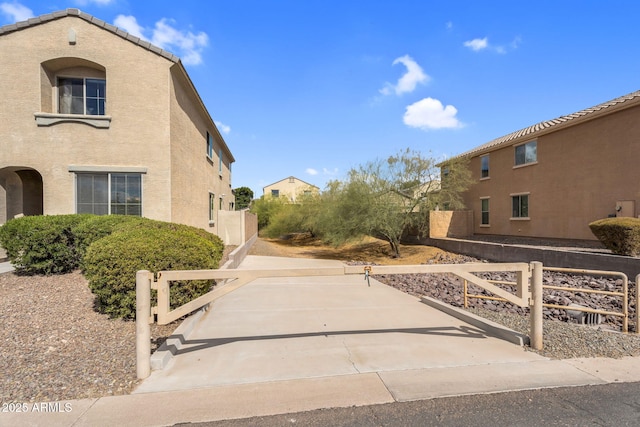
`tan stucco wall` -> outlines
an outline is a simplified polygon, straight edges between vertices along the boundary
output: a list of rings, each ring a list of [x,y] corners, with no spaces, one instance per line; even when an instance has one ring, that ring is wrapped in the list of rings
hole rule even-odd
[[[209,192],[225,196],[223,208],[228,209],[232,199],[229,167],[232,157],[226,148],[222,178],[218,171],[218,145],[214,150],[214,161],[207,161],[205,136],[207,130],[216,136],[216,143],[226,147],[180,65],[80,18],[70,16],[2,35],[0,41],[0,65],[2,72],[0,83],[0,179],[11,179],[13,169],[32,168],[42,176],[44,214],[75,213],[75,174],[70,171],[80,168],[106,171],[129,170],[143,171],[143,215],[150,218],[194,225],[216,233],[216,222],[209,224]],[[51,90],[51,81],[55,82],[56,70],[44,69],[41,64],[52,60],[55,68],[71,64],[74,68],[67,68],[59,74],[70,75],[82,72],[85,76],[102,72],[84,67],[88,61],[102,67],[106,80],[106,115],[112,118],[108,129],[98,129],[82,123],[59,123],[49,126],[37,126],[34,113],[52,113],[57,112],[55,90]],[[5,222],[8,208],[0,203],[0,223]],[[76,43],[71,45],[67,39],[70,29],[76,33]]]
[[[480,180],[480,156],[471,157],[470,166],[476,182],[465,195],[465,204],[474,211],[474,233],[504,235],[578,239],[595,239],[587,225],[591,222],[614,214],[617,200],[635,201],[634,217],[640,215],[640,169],[637,164],[640,159],[640,105],[630,108],[535,138],[537,142],[537,163],[514,169],[514,146],[509,146],[490,152],[490,170],[488,179]],[[529,193],[529,220],[511,220],[511,195],[516,193]],[[490,197],[490,227],[480,226],[480,200],[484,197]],[[529,140],[517,140],[518,145]]]
[[[160,57],[78,18],[67,17],[23,30],[3,35],[0,45],[0,55],[4,78],[0,79],[0,93],[4,94],[0,107],[0,138],[3,148],[0,155],[0,169],[10,165],[36,169],[43,176],[43,208],[45,214],[75,213],[74,198],[74,174],[69,172],[69,166],[128,167],[147,167],[147,174],[143,175],[143,211],[145,216],[165,220],[170,220],[168,184],[169,157],[167,72],[170,62]],[[106,67],[107,99],[106,114],[113,118],[109,129],[97,129],[81,123],[61,123],[46,127],[37,126],[33,114],[41,111],[41,62],[60,57],[80,57]],[[69,44],[67,38],[70,29],[74,29],[78,37],[75,45]]]
[[[469,211],[429,211],[429,238],[462,237],[467,237],[472,234],[473,220],[473,212]]]
[[[172,95],[170,100],[171,112],[171,126],[172,194],[172,216],[176,222],[185,222],[208,230],[217,234],[219,230],[219,211],[229,211],[229,203],[234,203],[230,182],[230,154],[222,148],[222,171],[220,171],[219,153],[223,145],[220,135],[209,117],[199,106],[189,89],[188,83],[177,66],[172,68],[171,77],[171,85]],[[209,221],[209,193],[213,193],[216,199],[214,221]],[[214,137],[213,155],[210,159],[207,154],[207,132]],[[222,209],[219,208],[222,199]]]
[[[309,191],[313,194],[317,194],[319,192],[318,188],[294,177],[286,178],[263,188],[263,194],[266,196],[271,196],[272,190],[278,190],[281,197],[286,196],[290,201],[295,202],[297,197],[298,197],[304,193],[304,191]]]

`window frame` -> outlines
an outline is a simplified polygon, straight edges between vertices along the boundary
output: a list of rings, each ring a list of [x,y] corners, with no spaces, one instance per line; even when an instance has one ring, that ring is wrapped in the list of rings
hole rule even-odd
[[[489,179],[490,177],[490,156],[491,155],[488,154],[480,156],[480,180]],[[485,166],[485,159],[486,161],[486,169]]]
[[[209,224],[210,226],[215,224],[215,210],[216,202],[215,193],[211,192],[209,192],[209,207],[208,205],[209,213]]]
[[[529,214],[530,208],[530,198],[529,200],[530,193],[516,193],[510,195],[511,199],[511,220],[529,220],[530,218]],[[518,202],[517,209],[515,204],[517,199]],[[523,204],[523,200],[527,200],[525,204]]]
[[[106,87],[107,83],[106,78],[90,77],[82,77],[66,75],[56,75],[56,104],[57,102],[56,114],[60,114],[76,116],[101,117],[107,116],[107,106]],[[66,80],[82,80],[82,99],[83,113],[76,113],[71,111],[71,105],[69,113],[61,111],[62,104],[61,101],[62,96],[61,91],[62,84],[60,82]],[[87,81],[94,81],[102,83],[103,97],[97,96],[98,97],[88,96],[87,91]],[[97,114],[92,114],[88,112],[87,101],[89,99],[98,99],[98,106],[100,105],[100,100],[102,100],[102,114],[100,114],[99,107]],[[72,93],[71,97],[73,101],[74,97]]]
[[[213,160],[213,148],[214,144],[213,135],[207,131],[206,134],[206,154],[208,159]]]
[[[143,217],[144,215],[143,207],[144,209],[143,196],[144,194],[143,173],[139,172],[113,171],[109,172],[103,171],[75,171],[75,210],[77,214],[86,213],[90,213],[100,215],[114,215],[116,214]],[[83,191],[80,187],[82,184],[80,180],[80,176],[85,177],[91,176],[95,179],[97,177],[106,177],[106,189],[101,190],[106,194],[106,201],[98,202],[93,198],[96,188],[94,187],[95,181],[91,184],[92,197],[92,201],[89,203],[81,201],[80,196]],[[139,202],[133,203],[128,202],[128,196],[125,197],[125,201],[121,202],[117,202],[117,194],[120,193],[115,186],[118,185],[117,178],[125,177],[124,185],[126,189],[129,185],[129,177],[134,178],[140,183],[137,187],[135,195],[139,197]],[[106,205],[106,213],[96,212],[96,205],[101,204]],[[84,209],[80,209],[81,205],[91,205],[91,213]],[[138,213],[126,213],[130,206],[133,209],[137,208]],[[124,207],[125,213],[113,212],[119,207]],[[125,189],[124,194],[129,194]]]
[[[481,214],[480,221],[480,227],[489,227],[490,225],[490,197],[481,197],[480,200],[480,210]],[[484,204],[486,201],[486,210]],[[485,213],[486,215],[486,223],[485,220]]]
[[[514,146],[514,168],[516,168],[534,164],[538,163],[537,156],[537,140],[533,140],[525,143]],[[533,147],[534,158],[532,160],[530,157],[531,150],[527,147]],[[521,153],[518,153],[519,149],[525,150]]]

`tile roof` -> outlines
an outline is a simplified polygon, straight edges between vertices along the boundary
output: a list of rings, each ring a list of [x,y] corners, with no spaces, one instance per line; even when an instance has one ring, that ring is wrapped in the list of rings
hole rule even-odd
[[[169,60],[176,63],[180,61],[179,57],[154,45],[144,40],[134,36],[123,30],[113,25],[107,23],[89,14],[83,12],[78,9],[70,8],[65,10],[50,13],[12,24],[0,27],[0,36],[51,21],[69,16],[78,17],[82,19],[106,30],[120,37],[140,46]]]
[[[640,102],[640,91],[636,91],[631,93],[586,109],[550,120],[544,121],[498,138],[470,150],[454,157],[471,157],[478,154],[491,151],[503,145],[511,145],[522,140],[534,139],[535,137],[589,120],[636,104]]]

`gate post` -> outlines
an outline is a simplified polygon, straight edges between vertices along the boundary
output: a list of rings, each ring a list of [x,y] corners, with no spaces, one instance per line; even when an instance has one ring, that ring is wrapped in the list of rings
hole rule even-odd
[[[151,336],[149,320],[151,313],[150,301],[151,285],[149,275],[151,274],[146,270],[142,270],[136,272],[136,358],[137,378],[142,379],[147,378],[150,374],[150,342]]]
[[[543,276],[543,263],[535,261],[531,263],[532,268],[531,285],[530,312],[530,344],[533,350],[543,350],[543,292],[542,288]]]

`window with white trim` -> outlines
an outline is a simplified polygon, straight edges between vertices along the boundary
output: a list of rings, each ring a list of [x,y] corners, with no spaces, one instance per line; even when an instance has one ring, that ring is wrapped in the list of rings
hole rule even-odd
[[[517,195],[512,195],[512,218],[529,218],[529,194],[519,194]]]
[[[206,134],[206,150],[207,156],[211,159],[213,159],[213,146],[214,144],[213,137],[208,131]]]
[[[537,141],[532,141],[515,147],[515,165],[517,166],[537,162]]]
[[[215,202],[216,204],[215,198],[215,194],[213,193],[209,193],[209,222],[212,223],[215,221]]]
[[[484,226],[488,226],[489,224],[489,198],[482,198],[481,201],[481,222],[480,224]]]
[[[142,216],[142,178],[140,173],[76,173],[76,213],[88,213],[102,215],[114,214],[125,215]]]
[[[94,115],[105,115],[106,97],[106,80],[103,79],[91,78],[58,77],[58,113],[63,114]]]

